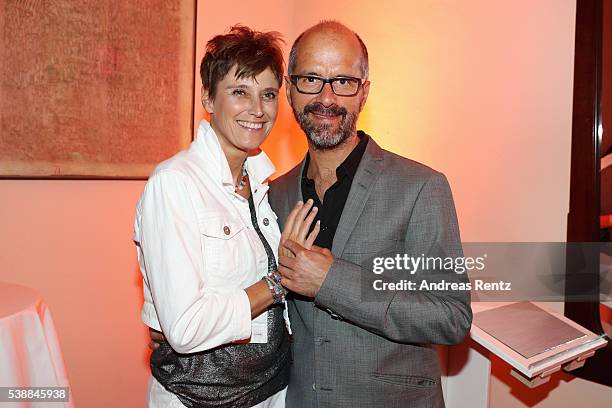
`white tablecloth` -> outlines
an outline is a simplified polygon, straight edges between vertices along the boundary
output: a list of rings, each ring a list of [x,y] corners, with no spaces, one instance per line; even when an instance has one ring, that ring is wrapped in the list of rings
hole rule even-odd
[[[18,285],[0,282],[0,387],[69,387],[62,356],[52,318],[49,310],[42,299],[34,290]],[[72,401],[66,403],[54,402],[0,403],[0,408],[11,407],[73,407]]]

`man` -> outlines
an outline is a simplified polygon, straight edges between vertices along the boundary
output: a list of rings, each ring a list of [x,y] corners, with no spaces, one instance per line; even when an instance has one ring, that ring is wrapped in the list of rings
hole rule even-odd
[[[414,291],[381,292],[375,301],[365,302],[362,295],[362,285],[367,279],[362,266],[368,259],[396,248],[411,256],[462,256],[460,239],[451,192],[445,177],[432,169],[381,149],[370,136],[356,129],[356,121],[366,102],[370,85],[368,81],[368,57],[366,47],[356,34],[338,22],[323,22],[309,29],[297,38],[291,50],[288,69],[287,96],[296,118],[308,139],[308,155],[298,166],[270,184],[270,202],[282,224],[296,201],[312,199],[317,207],[321,230],[313,248],[308,250],[289,240],[284,244],[296,257],[279,256],[282,283],[296,295],[289,303],[291,323],[294,331],[292,372],[287,397],[287,408],[331,407],[443,407],[438,356],[432,345],[460,343],[470,328],[472,315],[469,305],[469,292],[447,291],[434,292]],[[449,271],[442,279],[464,281],[468,279]]]

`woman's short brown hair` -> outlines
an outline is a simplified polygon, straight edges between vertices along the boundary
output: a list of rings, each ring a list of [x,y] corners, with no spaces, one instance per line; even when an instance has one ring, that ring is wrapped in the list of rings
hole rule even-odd
[[[242,25],[236,25],[230,28],[229,34],[217,35],[207,42],[206,52],[201,62],[200,71],[203,86],[211,100],[215,98],[217,85],[228,73],[236,65],[236,78],[253,78],[263,72],[266,68],[270,68],[275,76],[280,87],[283,78],[284,64],[281,46],[284,42],[280,33],[276,32],[259,32]]]

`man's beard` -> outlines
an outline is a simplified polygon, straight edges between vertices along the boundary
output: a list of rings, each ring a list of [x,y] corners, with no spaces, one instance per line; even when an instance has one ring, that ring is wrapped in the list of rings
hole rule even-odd
[[[357,117],[356,113],[349,113],[345,108],[334,105],[326,108],[321,103],[313,103],[305,106],[302,112],[298,112],[292,105],[294,116],[310,142],[315,148],[324,150],[333,148],[338,146],[347,140],[355,132]],[[324,124],[316,125],[309,120],[309,114],[317,114],[333,116],[342,116],[339,126],[333,126],[329,124]]]

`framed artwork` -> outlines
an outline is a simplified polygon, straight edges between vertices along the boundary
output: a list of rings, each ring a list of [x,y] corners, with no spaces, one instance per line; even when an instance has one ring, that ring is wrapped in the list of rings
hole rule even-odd
[[[0,6],[0,178],[118,178],[135,179],[146,178],[156,164],[188,146],[193,136],[193,116],[196,0],[82,0],[17,1],[3,0]]]

